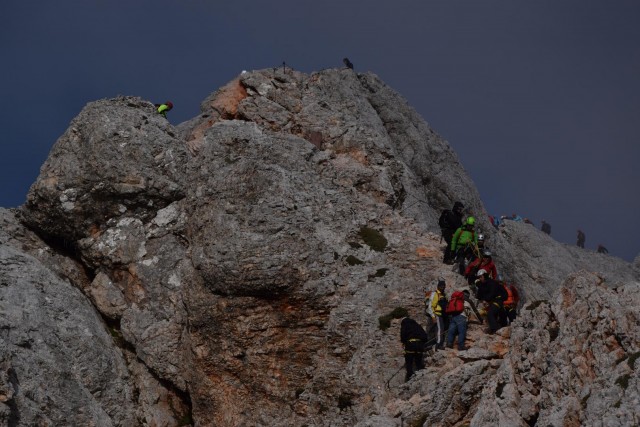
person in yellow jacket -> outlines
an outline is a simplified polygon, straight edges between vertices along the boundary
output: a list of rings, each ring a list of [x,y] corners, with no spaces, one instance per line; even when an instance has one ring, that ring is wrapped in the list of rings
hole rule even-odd
[[[172,109],[173,107],[173,105],[171,101],[168,101],[164,103],[159,105],[157,108],[157,112],[166,118],[166,113]]]
[[[444,349],[444,335],[447,329],[446,320],[447,318],[445,312],[447,301],[445,293],[446,283],[444,279],[439,277],[436,291],[432,293],[428,301],[426,301],[429,324],[429,333],[435,332],[436,336],[436,342],[435,349]]]

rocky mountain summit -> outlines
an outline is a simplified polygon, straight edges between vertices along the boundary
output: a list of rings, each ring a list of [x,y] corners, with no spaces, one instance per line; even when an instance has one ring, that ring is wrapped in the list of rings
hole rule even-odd
[[[449,145],[395,92],[374,75],[335,69],[309,74],[272,69],[243,74],[202,101],[200,116],[174,127],[155,111],[153,104],[133,96],[102,100],[87,105],[55,144],[22,208],[0,211],[0,418],[6,425],[193,426],[624,426],[640,424],[638,297],[640,265],[561,244],[527,224],[507,223],[496,230],[489,224],[479,194]],[[517,283],[524,296],[517,321],[494,336],[484,335],[480,325],[470,325],[469,350],[429,352],[426,367],[404,384],[398,318],[384,328],[380,319],[401,306],[424,325],[423,296],[439,276],[446,278],[449,292],[465,286],[464,279],[443,263],[437,218],[458,199],[478,218],[502,275]]]

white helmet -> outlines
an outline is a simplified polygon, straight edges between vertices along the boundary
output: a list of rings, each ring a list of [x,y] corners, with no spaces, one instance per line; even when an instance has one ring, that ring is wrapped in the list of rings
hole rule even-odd
[[[487,274],[487,271],[483,269],[481,269],[477,272],[477,276],[479,277],[484,275]]]

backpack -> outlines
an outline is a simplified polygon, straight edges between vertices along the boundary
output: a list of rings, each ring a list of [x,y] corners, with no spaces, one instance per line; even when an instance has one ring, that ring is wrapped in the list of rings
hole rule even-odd
[[[504,304],[504,303],[508,298],[509,294],[506,287],[502,284],[498,284],[497,294],[496,292],[495,300],[498,300]]]
[[[517,290],[515,286],[511,284],[502,283],[507,293],[507,297],[505,301],[504,302],[504,306],[513,307],[514,307],[518,304],[519,300],[519,295]]]
[[[454,315],[461,314],[464,310],[464,294],[460,291],[455,291],[452,295],[449,301],[445,310],[445,314]]]
[[[425,313],[429,318],[429,306],[431,302],[432,294],[435,292],[431,290],[427,290],[426,292],[425,290],[425,296],[424,303]]]

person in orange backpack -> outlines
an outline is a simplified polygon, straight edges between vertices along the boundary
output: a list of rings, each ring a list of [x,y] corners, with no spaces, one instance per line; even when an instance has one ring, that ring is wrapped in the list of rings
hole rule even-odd
[[[513,322],[517,316],[517,309],[519,302],[520,298],[517,289],[513,284],[509,284],[505,281],[501,281],[502,286],[503,286],[507,293],[507,297],[503,303],[503,307],[509,324]]]
[[[507,298],[507,293],[503,286],[491,278],[486,270],[480,269],[477,274],[478,279],[477,286],[478,291],[477,296],[478,300],[488,302],[488,308],[487,317],[489,326],[485,333],[494,334],[500,327],[500,314],[503,310],[503,303]]]

